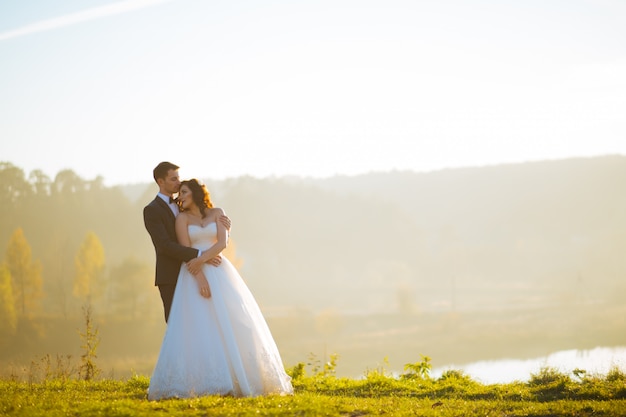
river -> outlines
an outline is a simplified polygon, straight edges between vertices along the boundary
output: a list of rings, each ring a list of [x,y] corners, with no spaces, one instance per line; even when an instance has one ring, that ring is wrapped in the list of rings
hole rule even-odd
[[[433,369],[432,376],[437,378],[446,370],[453,369],[462,371],[476,381],[486,384],[506,383],[516,381],[528,381],[530,377],[544,367],[549,367],[570,375],[573,370],[578,369],[586,371],[588,375],[606,375],[614,366],[626,373],[626,347],[598,347],[588,350],[567,350],[555,352],[547,356],[528,359],[507,359],[488,361],[483,361],[460,365],[453,364],[440,368]]]

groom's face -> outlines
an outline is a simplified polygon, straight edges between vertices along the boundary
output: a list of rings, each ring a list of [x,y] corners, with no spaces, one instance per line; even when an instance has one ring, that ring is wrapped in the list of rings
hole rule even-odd
[[[161,184],[161,188],[166,194],[170,195],[174,194],[178,192],[180,188],[180,180],[178,170],[169,170],[167,176],[162,180]]]

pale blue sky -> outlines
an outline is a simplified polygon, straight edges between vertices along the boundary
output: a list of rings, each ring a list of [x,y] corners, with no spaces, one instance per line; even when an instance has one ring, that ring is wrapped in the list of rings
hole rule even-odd
[[[324,176],[400,169],[427,171],[453,167],[626,153],[626,2],[619,0],[492,1],[410,0],[225,1],[197,0],[54,1],[38,0],[9,0],[0,2],[0,161],[10,161],[26,170],[41,169],[52,177],[66,167],[89,179],[101,174],[108,184],[150,181],[152,166],[164,159],[180,164],[182,177],[220,178],[247,175],[263,177],[274,175]]]

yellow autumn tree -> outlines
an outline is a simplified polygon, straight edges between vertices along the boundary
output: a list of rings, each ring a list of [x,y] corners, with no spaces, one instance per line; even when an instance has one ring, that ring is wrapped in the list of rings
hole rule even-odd
[[[34,314],[40,307],[40,301],[43,295],[43,283],[41,275],[41,265],[39,261],[33,262],[31,248],[27,241],[21,228],[17,228],[11,236],[5,256],[5,263],[10,275],[14,301],[18,314],[25,316]]]
[[[0,321],[0,335],[5,336],[10,336],[15,334],[17,326],[17,317],[13,295],[13,291],[11,283],[11,277],[9,269],[4,265],[0,265],[0,317],[3,317]]]
[[[90,301],[102,294],[105,263],[104,249],[99,239],[96,234],[92,232],[88,232],[75,257],[75,275],[73,289],[73,295],[85,301]]]

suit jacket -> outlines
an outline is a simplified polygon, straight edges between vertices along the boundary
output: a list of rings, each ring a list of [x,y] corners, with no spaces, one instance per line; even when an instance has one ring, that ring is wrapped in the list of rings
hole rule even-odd
[[[145,226],[152,239],[156,254],[156,262],[155,285],[161,285],[176,284],[182,262],[186,262],[198,256],[198,250],[196,249],[180,245],[177,241],[175,229],[175,217],[167,203],[158,196],[145,207],[143,213]]]

